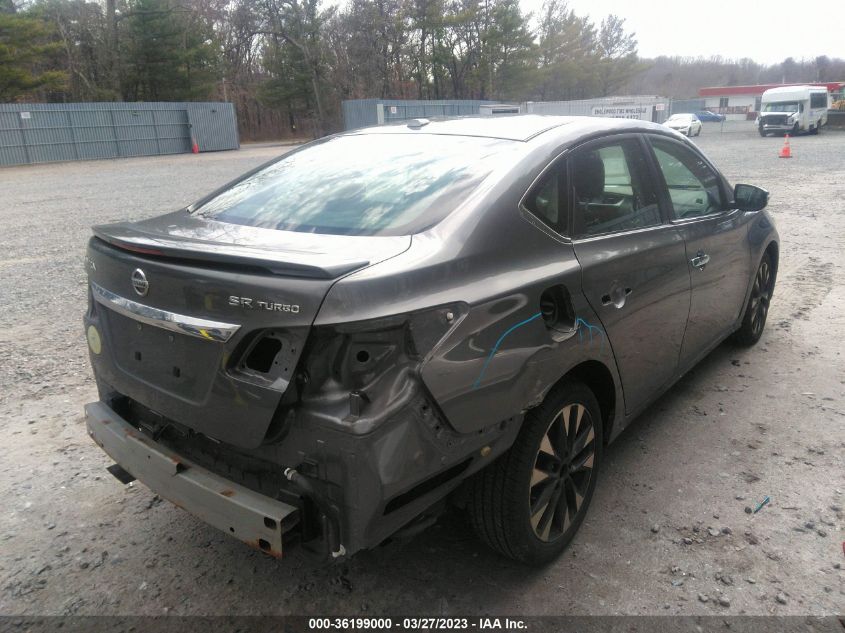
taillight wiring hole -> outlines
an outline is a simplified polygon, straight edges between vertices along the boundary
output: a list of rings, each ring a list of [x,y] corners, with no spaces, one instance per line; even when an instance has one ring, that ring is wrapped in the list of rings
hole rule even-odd
[[[275,338],[267,336],[259,340],[250,352],[245,363],[248,368],[261,373],[268,373],[273,365],[277,355],[282,350],[282,342]]]

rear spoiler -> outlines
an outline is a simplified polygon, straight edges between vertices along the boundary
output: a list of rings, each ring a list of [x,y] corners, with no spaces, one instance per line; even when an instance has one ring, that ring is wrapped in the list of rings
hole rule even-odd
[[[282,251],[233,243],[225,243],[146,233],[123,223],[93,226],[92,230],[96,238],[122,250],[149,256],[200,262],[260,268],[274,275],[327,279],[333,279],[366,267],[371,263],[368,259],[335,263],[319,262],[320,257],[310,253]]]

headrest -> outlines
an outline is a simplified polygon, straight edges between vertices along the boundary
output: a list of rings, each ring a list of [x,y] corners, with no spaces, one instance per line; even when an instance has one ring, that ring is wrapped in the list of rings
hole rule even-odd
[[[604,193],[605,177],[604,163],[597,152],[593,151],[576,155],[573,167],[573,185],[577,201],[589,201],[599,197]]]

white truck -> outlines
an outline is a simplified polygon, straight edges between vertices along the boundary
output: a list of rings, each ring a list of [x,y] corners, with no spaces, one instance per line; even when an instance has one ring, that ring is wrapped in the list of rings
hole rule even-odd
[[[827,123],[827,113],[829,105],[829,94],[825,86],[786,86],[769,89],[763,93],[757,121],[758,130],[761,136],[765,136],[769,133],[788,133],[794,135],[803,132],[818,134],[821,127]]]

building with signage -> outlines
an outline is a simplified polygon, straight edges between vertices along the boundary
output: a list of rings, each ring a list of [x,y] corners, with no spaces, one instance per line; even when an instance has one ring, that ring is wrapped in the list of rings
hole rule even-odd
[[[704,109],[726,115],[727,119],[741,120],[754,119],[759,111],[763,92],[772,88],[791,85],[802,85],[825,86],[832,95],[832,101],[836,100],[838,95],[845,91],[845,82],[831,82],[829,83],[817,83],[767,84],[736,86],[708,87],[699,89],[699,95],[704,101]]]
[[[620,96],[571,101],[539,102],[525,102],[523,112],[536,114],[604,117],[634,119],[662,123],[669,115],[670,100],[664,97],[649,95],[636,95],[632,96]]]

